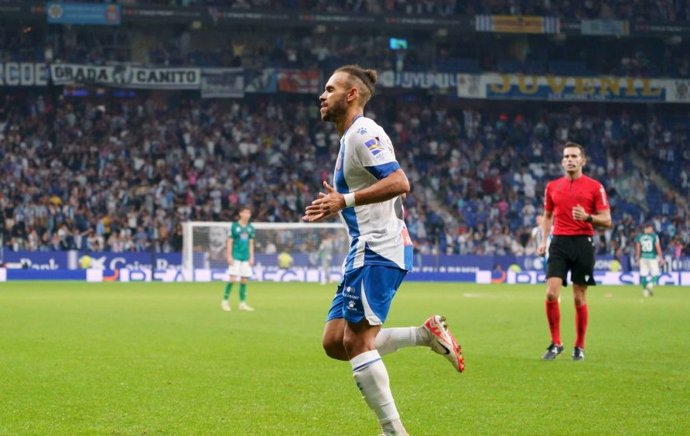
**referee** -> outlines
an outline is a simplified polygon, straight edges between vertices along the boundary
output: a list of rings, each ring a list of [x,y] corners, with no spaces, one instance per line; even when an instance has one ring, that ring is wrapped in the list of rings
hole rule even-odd
[[[546,314],[551,335],[551,342],[543,356],[542,360],[554,360],[564,349],[560,336],[560,312],[559,301],[561,286],[567,286],[567,274],[571,273],[575,307],[576,337],[572,359],[577,361],[584,360],[585,337],[588,318],[586,300],[586,291],[588,286],[596,284],[593,275],[594,265],[593,226],[610,228],[612,223],[608,200],[604,187],[597,181],[583,174],[582,170],[586,162],[585,149],[579,144],[568,142],[564,147],[561,165],[565,171],[565,176],[550,182],[546,185],[544,204],[543,235],[554,234],[549,248],[547,270]],[[544,238],[537,249],[538,255],[544,255],[546,251],[546,242]]]

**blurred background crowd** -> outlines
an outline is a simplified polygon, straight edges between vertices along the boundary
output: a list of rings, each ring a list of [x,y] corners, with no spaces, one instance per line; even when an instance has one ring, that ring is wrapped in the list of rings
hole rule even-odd
[[[0,229],[6,250],[181,251],[181,223],[188,220],[227,221],[235,219],[239,205],[252,206],[254,221],[299,222],[304,206],[317,196],[322,180],[331,178],[339,137],[332,124],[319,121],[317,95],[255,94],[235,99],[202,99],[195,91],[99,91],[91,85],[83,96],[68,87],[0,88]],[[382,91],[369,105],[367,113],[387,130],[414,188],[406,201],[407,223],[418,253],[479,254],[534,254],[532,231],[542,210],[544,184],[561,174],[560,152],[567,139],[584,145],[590,158],[585,172],[603,182],[610,196],[615,227],[596,236],[597,253],[629,257],[634,251],[634,238],[643,223],[652,222],[669,256],[690,255],[689,175],[690,171],[690,116],[687,105],[470,101],[437,92],[410,89]],[[690,76],[687,39],[666,38],[609,38],[606,44],[592,44],[591,38],[557,38],[540,35],[450,35],[413,31],[398,33],[410,43],[404,52],[388,47],[389,33],[379,29],[330,31],[326,26],[265,29],[260,32],[250,25],[196,32],[180,25],[160,26],[155,34],[144,26],[96,27],[31,25],[5,22],[0,27],[0,62],[72,62],[99,65],[122,61],[138,65],[317,69],[326,77],[334,67],[351,62],[385,70],[416,71],[539,73],[681,78]],[[469,1],[358,0],[335,2],[314,0],[278,2],[267,0],[203,1],[122,1],[119,5],[149,4],[178,7],[227,7],[250,10],[296,8],[314,12],[457,16],[472,14],[536,14],[552,16],[674,22],[688,21],[688,2],[679,0],[531,2],[517,0]]]

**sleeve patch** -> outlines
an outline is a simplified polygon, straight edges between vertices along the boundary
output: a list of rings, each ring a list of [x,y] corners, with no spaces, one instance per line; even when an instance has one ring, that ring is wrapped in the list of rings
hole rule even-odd
[[[372,138],[364,143],[364,144],[371,153],[373,156],[377,156],[379,154],[384,151],[384,149],[380,142],[377,138]]]

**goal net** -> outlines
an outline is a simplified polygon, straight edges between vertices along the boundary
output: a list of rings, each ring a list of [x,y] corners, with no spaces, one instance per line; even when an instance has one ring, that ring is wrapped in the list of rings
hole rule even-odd
[[[340,223],[276,223],[252,222],[256,231],[255,240],[255,262],[253,270],[255,280],[280,281],[319,281],[323,283],[337,281],[341,276],[341,266],[349,248],[349,239],[346,227]],[[183,244],[182,263],[184,271],[189,272],[200,270],[223,271],[227,270],[226,245],[231,222],[209,222],[191,221],[183,223]]]

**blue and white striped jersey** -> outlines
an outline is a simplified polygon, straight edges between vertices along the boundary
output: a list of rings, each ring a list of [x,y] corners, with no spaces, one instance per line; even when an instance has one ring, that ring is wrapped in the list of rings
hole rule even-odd
[[[402,198],[398,197],[383,202],[346,208],[341,211],[341,217],[348,228],[351,241],[350,249],[344,264],[344,271],[348,272],[366,265],[379,265],[395,267],[406,270],[412,270],[412,242],[403,219]],[[396,159],[392,142],[381,126],[369,118],[361,116],[356,118],[341,138],[339,151],[334,174],[334,187],[340,193],[345,194],[369,187],[397,170],[400,166]]]

